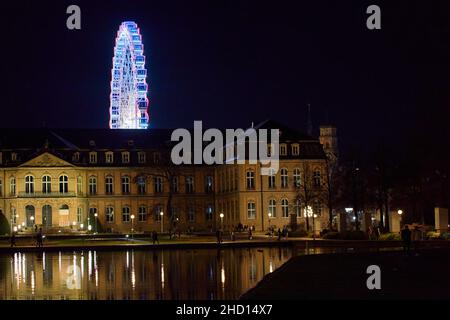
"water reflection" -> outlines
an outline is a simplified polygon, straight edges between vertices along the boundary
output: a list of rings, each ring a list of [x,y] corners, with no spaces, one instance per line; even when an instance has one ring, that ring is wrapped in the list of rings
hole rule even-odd
[[[258,283],[266,273],[272,272],[293,256],[290,248],[276,248],[246,249],[146,251],[122,251],[100,252],[95,251],[47,253],[15,253],[11,255],[0,255],[0,299],[206,299],[235,299]]]

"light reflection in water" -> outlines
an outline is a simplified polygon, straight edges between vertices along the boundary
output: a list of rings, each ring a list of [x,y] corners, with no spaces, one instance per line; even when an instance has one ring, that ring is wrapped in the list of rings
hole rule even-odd
[[[291,249],[281,248],[246,249],[228,249],[218,250],[214,249],[155,251],[118,251],[98,252],[94,251],[59,253],[48,252],[44,253],[15,253],[11,255],[0,255],[0,299],[205,299],[235,299],[257,284],[266,273],[272,272],[288,260],[292,255]],[[77,285],[72,289],[67,284],[70,276]]]

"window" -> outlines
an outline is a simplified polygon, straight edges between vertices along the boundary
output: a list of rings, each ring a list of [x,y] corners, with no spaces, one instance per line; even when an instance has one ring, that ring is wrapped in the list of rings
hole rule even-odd
[[[293,144],[292,147],[292,155],[297,156],[299,155],[299,145],[297,144]]]
[[[247,204],[247,215],[248,219],[256,219],[256,206],[254,201],[249,201]]]
[[[316,215],[320,215],[322,211],[322,207],[321,203],[317,200],[315,200],[313,204],[313,213]]]
[[[83,211],[82,207],[78,207],[77,210],[77,223],[80,224],[82,223],[83,219],[82,220]]]
[[[106,152],[105,155],[105,162],[108,164],[112,164],[114,162],[113,153],[114,152]]]
[[[282,168],[284,169],[281,169],[281,187],[283,188],[287,188],[288,186],[288,170],[286,168]]]
[[[97,153],[95,152],[90,152],[89,155],[89,163],[94,164],[98,163],[97,162]]]
[[[246,183],[247,189],[255,189],[255,175],[253,171],[252,170],[248,170],[246,173]]]
[[[10,180],[10,194],[11,196],[15,196],[16,194],[16,181],[15,177],[11,177]]]
[[[18,157],[17,158],[17,153],[13,152],[12,154],[11,152],[11,161],[17,161]]]
[[[130,222],[130,208],[128,206],[124,206],[123,208],[122,206],[122,221],[125,222]]]
[[[3,195],[3,184],[1,179],[0,182],[0,196]]]
[[[276,216],[276,200],[272,199],[269,200],[269,204],[268,209],[270,215],[271,213],[271,218],[275,218]]]
[[[294,185],[297,189],[298,188],[301,186],[301,174],[300,169],[296,168],[295,168],[293,172],[293,175]]]
[[[285,144],[281,144],[280,147],[280,155],[282,156],[286,156],[287,154],[287,145]]]
[[[114,191],[113,186],[114,184],[113,177],[109,175],[105,177],[105,193],[108,194],[113,194]]]
[[[161,212],[163,212],[163,209],[161,205],[157,205],[155,208],[154,216],[154,220],[157,221],[161,221]]]
[[[68,193],[68,176],[66,175],[61,175],[59,178],[59,192],[62,193]]]
[[[213,177],[211,175],[207,175],[209,176],[206,176],[205,187],[205,192],[207,193],[211,193],[213,190]]]
[[[281,205],[282,211],[282,217],[284,218],[288,218],[289,216],[289,207],[288,209],[289,204],[287,199],[282,199]]]
[[[122,163],[129,163],[130,161],[130,153],[128,152],[122,152]]]
[[[177,176],[173,176],[172,179],[172,192],[177,193],[179,192],[179,180]]]
[[[34,177],[30,175],[27,175],[25,178],[25,191],[27,194],[34,193]]]
[[[111,206],[107,206],[105,211],[106,221],[108,223],[113,223],[114,221],[114,208]]]
[[[212,221],[213,219],[213,206],[212,204],[208,204],[206,208],[206,221]]]
[[[145,194],[146,192],[146,177],[144,176],[140,176],[137,178],[137,182],[138,192],[140,194]]]
[[[130,177],[126,176],[124,176],[121,178],[122,190],[122,194],[129,194],[130,192]]]
[[[154,180],[154,189],[155,193],[162,193],[163,191],[163,182],[162,177],[155,177]]]
[[[270,169],[268,177],[268,184],[269,188],[275,188],[276,186],[275,180],[276,176],[275,175],[275,171],[272,169]]]
[[[142,205],[141,205],[138,210],[138,221],[141,222],[145,222],[147,219],[147,210],[146,206]]]
[[[42,192],[45,193],[51,193],[51,177],[48,175],[44,175],[42,178]]]
[[[89,179],[89,194],[92,195],[96,195],[97,193],[97,180],[95,176],[91,176]]]
[[[12,224],[17,224],[17,218],[18,218],[17,214],[16,209],[15,207],[11,207],[11,214],[12,220]]]
[[[146,153],[144,152],[138,152],[138,162],[141,164],[145,164],[146,162]]]
[[[194,178],[192,176],[188,176],[187,178],[186,176],[186,193],[193,193],[194,191]]]
[[[313,178],[314,186],[318,187],[321,186],[321,174],[319,170],[315,170],[313,173]]]
[[[158,164],[160,161],[160,153],[156,152],[154,153],[153,154],[153,162],[154,164]]]
[[[82,180],[83,181],[81,176],[78,176],[77,179],[77,192],[78,194],[82,194],[83,192],[83,184]]]
[[[187,218],[188,222],[194,222],[195,220],[195,211],[194,207],[190,206],[188,209]]]
[[[80,154],[79,152],[75,152],[72,156],[72,161],[74,162],[78,162],[80,158]]]
[[[294,207],[297,218],[301,218],[301,202],[298,198],[295,202],[295,207]]]

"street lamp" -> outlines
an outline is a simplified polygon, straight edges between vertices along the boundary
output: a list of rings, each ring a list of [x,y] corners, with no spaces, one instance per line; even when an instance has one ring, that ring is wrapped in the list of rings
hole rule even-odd
[[[400,209],[397,211],[399,215],[402,215],[403,214],[403,210]]]
[[[222,213],[220,213],[221,224],[221,228],[223,231],[223,224],[224,214]]]
[[[98,213],[96,212],[94,213],[95,221],[95,233],[98,233],[97,228],[97,221]]]
[[[163,232],[163,222],[164,212],[162,211],[160,212],[161,222],[161,235]]]
[[[34,226],[34,222],[35,218],[36,217],[32,216],[30,218],[32,225],[33,228]]]
[[[135,216],[133,213],[131,216],[131,235],[133,239],[134,231],[134,222]]]
[[[269,228],[270,236],[271,236],[273,235],[271,231],[271,222],[272,214],[270,211],[268,214],[269,224]]]

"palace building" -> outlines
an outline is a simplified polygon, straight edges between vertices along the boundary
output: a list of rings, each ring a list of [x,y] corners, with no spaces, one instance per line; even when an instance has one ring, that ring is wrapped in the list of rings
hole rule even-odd
[[[258,231],[267,230],[270,225],[279,228],[288,225],[304,226],[306,213],[313,214],[317,230],[327,227],[329,217],[323,196],[327,170],[327,155],[337,156],[336,128],[322,126],[320,140],[267,120],[254,128],[280,129],[280,163],[278,172],[272,176],[260,176],[260,164],[186,165],[174,166],[169,159],[172,143],[170,139],[172,130],[162,129],[133,130],[85,129],[0,129],[0,210],[14,229],[31,230],[37,226],[49,232],[103,231],[128,233],[181,229],[179,230],[209,231],[221,228],[228,230],[239,225],[254,227]]]

